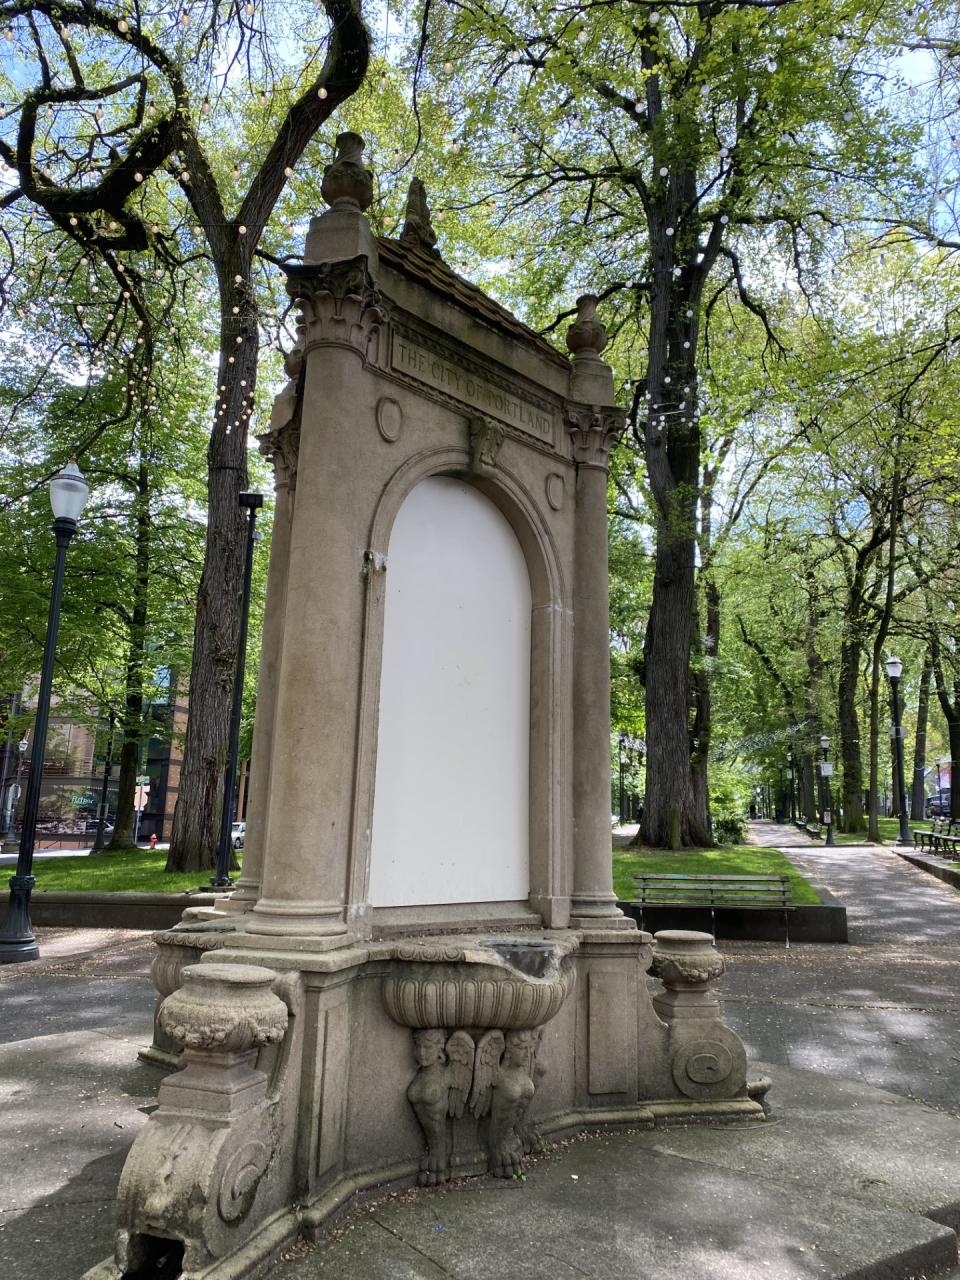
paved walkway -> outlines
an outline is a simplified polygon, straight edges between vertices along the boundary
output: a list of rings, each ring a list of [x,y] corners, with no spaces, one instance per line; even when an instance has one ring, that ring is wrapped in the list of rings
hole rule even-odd
[[[796,945],[788,951],[772,944],[723,943],[729,970],[722,983],[726,1017],[744,1039],[752,1056],[774,1063],[826,1070],[923,1101],[960,1116],[960,1095],[956,1087],[960,1050],[960,894],[886,849],[875,845],[824,847],[786,826],[756,822],[750,824],[751,843],[781,848],[795,864],[847,906],[850,946]]]
[[[0,1272],[52,1280],[74,1280],[111,1250],[112,1200],[126,1150],[145,1118],[162,1072],[138,1063],[135,1049],[149,1040],[154,991],[148,975],[153,950],[148,934],[122,931],[40,930],[42,959],[37,965],[0,967],[0,1173]],[[960,1116],[957,1074],[960,1057],[960,894],[877,846],[822,848],[787,828],[754,822],[751,834],[756,843],[777,846],[848,906],[851,945],[723,944],[729,970],[722,983],[726,1017],[744,1038],[752,1059],[859,1080]],[[433,1236],[433,1210],[410,1191],[411,1223],[426,1224],[427,1245],[421,1270],[378,1272],[362,1238],[365,1209],[357,1209],[333,1235],[340,1243],[322,1246],[296,1266],[277,1268],[277,1280],[321,1275],[353,1280],[454,1275]],[[519,1279],[585,1274],[572,1253],[548,1271],[512,1271]],[[513,1185],[490,1192],[493,1206],[518,1191]],[[491,1258],[491,1277],[510,1269],[505,1258]],[[378,1233],[396,1227],[377,1211]],[[550,1201],[546,1218],[563,1212],[561,1203]],[[775,1274],[747,1269],[736,1275]]]

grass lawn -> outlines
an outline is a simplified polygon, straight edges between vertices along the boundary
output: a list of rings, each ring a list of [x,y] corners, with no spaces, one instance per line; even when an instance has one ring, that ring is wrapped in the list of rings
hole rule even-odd
[[[899,834],[899,819],[890,817],[880,817],[878,821],[881,844],[894,844]],[[851,833],[839,832],[834,828],[833,836],[835,844],[863,844],[868,840],[866,831],[858,833]],[[912,830],[930,830],[932,819],[923,820],[910,821],[909,825]]]
[[[35,890],[115,892],[119,891],[179,893],[200,889],[209,892],[212,872],[165,873],[164,868],[167,854],[165,850],[133,849],[123,852],[94,854],[84,857],[67,857],[36,860],[32,869],[37,881]]]
[[[685,850],[674,853],[661,850],[643,849],[636,851],[615,850],[613,855],[614,891],[622,900],[630,900],[634,895],[632,876],[641,873],[713,874],[718,875],[730,874],[783,875],[789,876],[792,901],[798,904],[817,904],[820,900],[814,888],[782,853],[777,850],[752,846],[731,846],[717,849]]]

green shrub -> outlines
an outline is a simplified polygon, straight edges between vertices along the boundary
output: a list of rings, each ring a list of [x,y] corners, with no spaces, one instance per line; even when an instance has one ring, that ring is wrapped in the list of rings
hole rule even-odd
[[[722,812],[715,810],[712,813],[712,830],[715,841],[721,845],[741,844],[746,840],[746,824],[741,812],[730,811]]]

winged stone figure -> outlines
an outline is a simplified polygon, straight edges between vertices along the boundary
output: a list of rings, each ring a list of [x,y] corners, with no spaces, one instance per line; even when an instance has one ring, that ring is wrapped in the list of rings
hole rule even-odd
[[[472,1087],[469,1104],[470,1110],[474,1117],[479,1119],[488,1113],[491,1107],[492,1093],[498,1078],[501,1059],[504,1051],[505,1041],[502,1031],[494,1029],[486,1032],[477,1043]]]
[[[427,1150],[422,1159],[418,1180],[419,1185],[435,1185],[450,1179],[450,1136],[448,1118],[462,1116],[473,1074],[474,1060],[474,1042],[467,1032],[457,1030],[447,1039],[445,1030],[436,1027],[414,1031],[414,1048],[419,1070],[407,1089],[407,1097],[426,1136]]]

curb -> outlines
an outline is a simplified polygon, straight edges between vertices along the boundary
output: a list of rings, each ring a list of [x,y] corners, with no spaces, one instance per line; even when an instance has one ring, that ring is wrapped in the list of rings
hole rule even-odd
[[[34,891],[30,901],[30,917],[34,926],[137,929],[152,930],[167,929],[178,923],[186,907],[213,906],[217,896],[214,892],[173,893]]]
[[[907,852],[898,849],[894,849],[898,856],[915,866],[954,888],[960,889],[960,863],[947,862],[940,858],[917,851]]]

